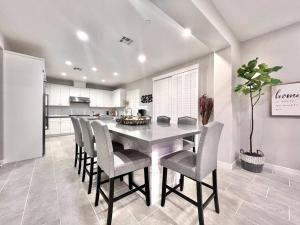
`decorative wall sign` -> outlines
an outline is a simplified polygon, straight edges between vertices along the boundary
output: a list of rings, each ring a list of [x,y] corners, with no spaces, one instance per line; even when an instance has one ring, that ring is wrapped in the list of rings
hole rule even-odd
[[[141,102],[144,103],[151,103],[153,98],[152,99],[152,94],[148,95],[145,95],[141,96]]]
[[[272,115],[275,116],[300,116],[300,82],[296,82],[298,83],[292,83],[282,84],[274,86],[272,86]]]

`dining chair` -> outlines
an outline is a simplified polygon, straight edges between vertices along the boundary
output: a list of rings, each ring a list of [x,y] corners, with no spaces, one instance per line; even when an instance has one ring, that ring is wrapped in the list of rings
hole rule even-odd
[[[137,191],[139,191],[146,196],[146,205],[149,206],[150,204],[149,177],[149,173],[148,168],[151,164],[151,158],[144,154],[138,151],[132,149],[128,149],[121,151],[114,152],[111,139],[107,125],[100,121],[93,121],[92,126],[95,135],[97,151],[97,162],[98,166],[97,171],[97,182],[95,202],[95,206],[98,206],[99,198],[100,193],[108,205],[107,225],[111,225],[112,219],[113,207],[113,203]],[[139,186],[133,182],[135,181],[129,179],[129,191],[116,197],[114,195],[114,179],[118,178],[118,177],[131,174],[135,171],[139,170],[144,168],[144,176],[145,184]],[[100,185],[107,181],[101,181],[101,173],[104,172],[109,178],[109,189],[108,198],[106,195]],[[133,185],[134,189],[131,189]]]
[[[193,152],[195,152],[195,135],[191,136],[185,137],[183,139],[183,149],[186,150],[193,149]],[[179,126],[182,125],[192,125],[196,126],[197,124],[197,119],[192,117],[186,116],[182,117],[179,117],[177,123]]]
[[[83,151],[82,149],[84,145],[82,137],[82,132],[79,120],[79,118],[77,117],[72,116],[71,119],[73,125],[75,137],[75,156],[74,167],[76,167],[78,161],[78,174],[82,173],[81,172],[81,163],[83,159],[82,154],[83,156]]]
[[[171,118],[166,116],[158,116],[157,119],[157,123],[171,124],[170,123]]]
[[[219,207],[217,183],[217,159],[219,142],[223,127],[223,124],[218,122],[213,122],[206,125],[202,129],[197,153],[185,150],[172,153],[161,158],[161,164],[163,167],[162,194],[161,203],[162,208],[165,204],[166,196],[172,193],[174,193],[196,206],[198,209],[199,225],[204,225],[204,218],[203,211],[212,200],[214,200],[215,210],[219,214]],[[167,173],[168,169],[172,170],[192,179],[196,182],[197,198],[197,202],[187,196],[176,190],[181,187],[181,183],[173,187],[167,186]],[[212,189],[212,193],[204,203],[202,197],[202,185]],[[210,174],[212,172],[212,186],[201,181]]]
[[[86,181],[85,180],[86,172],[89,176],[88,194],[92,193],[91,192],[93,179],[93,175],[97,174],[97,171],[94,171],[94,166],[97,162],[95,161],[95,157],[97,157],[97,152],[95,148],[95,137],[94,137],[91,125],[91,121],[86,118],[81,118],[79,119],[82,131],[83,141],[85,144],[83,149],[84,149],[83,170],[82,178],[82,182]],[[112,141],[113,146],[113,150],[115,151],[119,151],[124,150],[124,146],[122,144]],[[87,163],[88,159],[90,159],[90,163]]]

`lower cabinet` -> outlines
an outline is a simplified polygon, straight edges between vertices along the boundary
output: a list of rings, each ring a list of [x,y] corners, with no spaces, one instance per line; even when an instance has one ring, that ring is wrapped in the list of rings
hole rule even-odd
[[[46,135],[58,135],[69,134],[74,133],[74,132],[71,120],[70,118],[49,118],[49,127],[47,131],[46,129]]]

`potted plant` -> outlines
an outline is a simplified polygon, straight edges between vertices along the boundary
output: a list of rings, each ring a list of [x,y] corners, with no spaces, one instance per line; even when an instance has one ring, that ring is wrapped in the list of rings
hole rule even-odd
[[[247,65],[243,65],[237,70],[238,75],[237,76],[245,80],[245,82],[236,86],[234,91],[244,94],[249,96],[250,104],[251,116],[250,121],[251,123],[249,141],[249,151],[240,150],[241,166],[245,169],[249,171],[258,173],[262,172],[263,167],[264,163],[264,155],[262,151],[258,150],[254,151],[253,144],[254,120],[254,109],[263,94],[263,87],[268,86],[276,85],[282,82],[278,79],[275,79],[270,76],[271,73],[279,71],[283,67],[279,66],[271,67],[264,63],[258,64],[258,57],[256,59],[249,61]]]

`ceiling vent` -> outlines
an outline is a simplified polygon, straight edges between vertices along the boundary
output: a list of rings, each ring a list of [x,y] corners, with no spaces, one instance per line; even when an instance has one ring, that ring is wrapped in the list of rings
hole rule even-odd
[[[74,67],[73,70],[78,71],[82,71],[82,68],[78,67]]]
[[[123,36],[120,40],[120,42],[125,44],[128,45],[132,44],[133,42],[133,40],[125,36]]]

